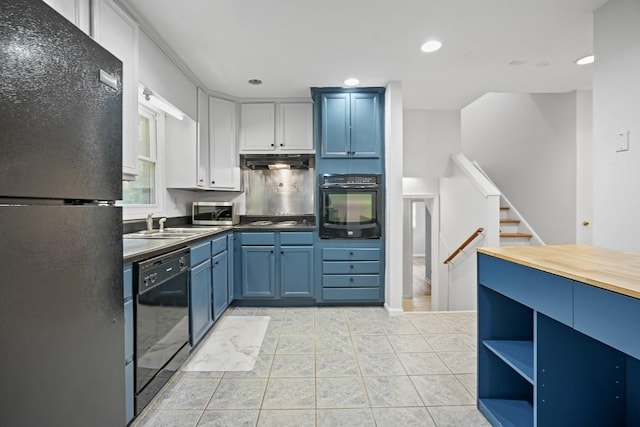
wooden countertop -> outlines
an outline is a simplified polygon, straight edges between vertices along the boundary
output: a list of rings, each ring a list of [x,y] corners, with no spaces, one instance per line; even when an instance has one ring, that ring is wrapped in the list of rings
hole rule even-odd
[[[525,246],[490,248],[479,248],[478,252],[567,278],[621,294],[640,299],[640,254],[582,245],[547,245],[535,246]]]

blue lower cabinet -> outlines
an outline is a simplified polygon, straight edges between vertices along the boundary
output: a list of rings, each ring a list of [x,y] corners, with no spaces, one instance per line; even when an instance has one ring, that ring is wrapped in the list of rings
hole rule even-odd
[[[190,274],[191,281],[190,286],[190,335],[191,345],[194,346],[198,343],[213,323],[212,314],[212,293],[211,289],[212,277],[211,260],[209,259],[192,268]]]
[[[493,426],[603,426],[640,425],[640,342],[632,326],[640,322],[640,300],[509,261],[478,253],[478,383],[477,387],[478,407]]]
[[[227,245],[228,279],[228,303],[231,304],[235,298],[235,265],[234,261],[236,252],[235,241],[235,237],[233,233],[230,233],[227,237]]]
[[[222,314],[229,304],[229,296],[228,291],[229,287],[228,272],[228,253],[226,249],[224,251],[213,257],[211,261],[213,290],[213,321],[217,320]]]
[[[242,260],[242,297],[271,298],[275,297],[275,246],[243,246],[241,254]]]
[[[134,352],[133,348],[134,332],[133,292],[133,271],[131,263],[124,266],[123,277],[124,316],[124,334],[125,340],[124,347],[125,351],[124,358],[125,386],[125,420],[127,424],[134,418],[134,379],[133,360]]]
[[[236,299],[272,301],[291,298],[297,299],[299,304],[301,298],[314,299],[314,249],[313,245],[314,237],[313,232],[292,231],[290,232],[247,232],[239,233],[238,239],[241,246],[240,260],[241,290],[240,295],[234,295]]]
[[[313,247],[299,246],[301,247],[291,246],[282,246],[280,250],[280,292],[282,297],[312,297],[313,295]]]
[[[322,245],[320,259],[321,272],[318,276],[322,284],[322,302],[378,303],[383,301],[383,274],[384,270],[382,244],[379,240],[368,242],[328,241]]]

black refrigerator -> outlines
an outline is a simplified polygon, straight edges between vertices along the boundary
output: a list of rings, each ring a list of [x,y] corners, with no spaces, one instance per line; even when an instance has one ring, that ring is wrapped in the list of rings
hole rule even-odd
[[[122,63],[40,0],[0,0],[0,426],[120,426],[125,424],[124,328],[123,321],[121,209],[113,204],[121,197],[122,159]]]

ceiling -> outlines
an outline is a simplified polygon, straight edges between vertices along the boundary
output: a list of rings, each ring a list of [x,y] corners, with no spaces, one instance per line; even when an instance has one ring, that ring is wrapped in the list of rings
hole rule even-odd
[[[391,80],[402,82],[404,109],[460,109],[487,92],[562,92],[591,88],[592,66],[576,66],[574,60],[593,51],[593,12],[607,0],[249,0],[121,0],[137,17],[145,29],[184,64],[205,89],[241,98],[309,98],[309,87],[342,86],[347,77],[358,77],[361,86],[384,86]],[[442,40],[443,46],[440,51],[429,54],[421,53],[420,46],[431,38]],[[264,83],[258,86],[248,85],[248,79],[260,79]]]

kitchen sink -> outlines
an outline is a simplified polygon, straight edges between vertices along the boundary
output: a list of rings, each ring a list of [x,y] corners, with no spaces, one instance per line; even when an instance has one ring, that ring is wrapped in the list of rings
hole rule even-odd
[[[125,234],[122,238],[149,239],[179,239],[197,235],[201,233],[219,230],[222,227],[201,227],[197,228],[168,228],[162,231],[158,230],[143,230],[138,232]]]

